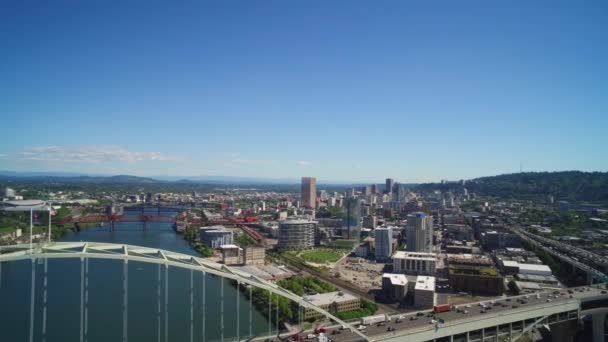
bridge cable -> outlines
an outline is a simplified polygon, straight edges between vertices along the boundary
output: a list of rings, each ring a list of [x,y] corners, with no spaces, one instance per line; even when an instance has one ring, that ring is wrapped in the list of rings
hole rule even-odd
[[[157,281],[157,342],[161,342],[161,264],[158,264]]]
[[[194,272],[191,268],[190,273],[190,342],[194,342],[194,308],[193,283],[193,272]]]
[[[34,324],[35,302],[35,283],[36,263],[36,259],[32,257],[31,261],[32,261],[31,284],[30,308],[30,322],[29,341],[32,342],[34,341]]]
[[[123,342],[128,342],[128,262],[125,258],[123,265]]]
[[[240,341],[240,281],[237,280],[237,284],[236,301],[237,313],[236,322],[237,330],[236,328],[237,337],[237,341]]]
[[[42,326],[42,342],[46,342],[46,330],[47,308],[47,287],[48,265],[48,258],[45,258],[44,267],[43,293],[43,314],[42,321],[43,319]]]
[[[220,287],[221,300],[220,304],[221,318],[220,316],[221,334],[221,341],[223,342],[224,340],[224,277],[220,277],[221,286]]]
[[[203,311],[202,320],[202,334],[203,340],[205,339],[206,335],[205,336],[206,330],[205,332],[206,324],[206,272],[203,272],[202,293],[202,313]]]
[[[169,265],[165,263],[165,325],[164,323],[165,328],[164,332],[165,338],[165,342],[168,342],[168,314],[169,306],[168,301],[168,297],[169,291],[168,293],[169,279]]]
[[[84,309],[85,309],[84,331],[84,336],[85,342],[88,340],[88,311],[89,283],[88,277],[89,267],[89,258],[85,258],[85,305]]]
[[[250,301],[249,310],[249,337],[253,337],[252,328],[252,312],[253,308],[252,299],[252,290],[253,286],[249,285],[249,297]]]

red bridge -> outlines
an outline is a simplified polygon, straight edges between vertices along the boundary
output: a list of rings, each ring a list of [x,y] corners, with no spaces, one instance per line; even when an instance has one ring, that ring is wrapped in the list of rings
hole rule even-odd
[[[115,223],[136,222],[144,222],[144,230],[147,230],[147,222],[162,223],[177,223],[177,217],[172,217],[160,215],[116,215],[94,214],[87,215],[75,217],[67,217],[55,220],[55,223],[60,224],[69,224],[92,223],[111,223],[111,230],[115,231]]]

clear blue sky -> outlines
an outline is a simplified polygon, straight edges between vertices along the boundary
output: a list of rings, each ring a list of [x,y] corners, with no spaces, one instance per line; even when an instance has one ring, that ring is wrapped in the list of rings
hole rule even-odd
[[[59,171],[145,175],[216,175],[291,178],[308,175],[328,180],[379,180],[390,176],[404,182],[467,178],[518,171],[522,161],[524,170],[608,170],[608,2],[604,1],[225,1],[17,1],[0,1],[0,170]]]

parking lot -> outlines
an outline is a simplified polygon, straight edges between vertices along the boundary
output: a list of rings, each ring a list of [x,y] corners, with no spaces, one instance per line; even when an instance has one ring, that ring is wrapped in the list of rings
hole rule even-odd
[[[333,268],[332,272],[339,275],[341,279],[348,281],[362,290],[366,292],[372,289],[377,289],[381,287],[382,275],[385,264],[381,263],[376,263],[365,259],[354,257],[345,258]]]

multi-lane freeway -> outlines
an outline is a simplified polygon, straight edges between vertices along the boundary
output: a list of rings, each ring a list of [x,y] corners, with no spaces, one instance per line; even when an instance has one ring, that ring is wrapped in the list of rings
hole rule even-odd
[[[435,315],[432,310],[428,310],[405,314],[392,316],[390,321],[365,326],[358,324],[353,324],[373,340],[393,336],[406,335],[410,332],[418,332],[424,330],[439,330],[448,325],[460,322],[473,321],[492,316],[503,315],[510,312],[521,311],[542,307],[559,306],[588,298],[592,298],[604,296],[608,299],[608,293],[604,284],[567,289],[559,291],[545,291],[532,294],[509,297],[501,297],[491,300],[454,306],[453,310]],[[340,326],[325,327],[327,337],[332,340],[338,342],[347,342],[360,341],[361,338]],[[300,333],[301,339],[305,340],[311,332]]]
[[[604,257],[598,255],[570,245],[551,239],[540,236],[515,227],[510,227],[510,230],[521,237],[522,239],[540,247],[547,252],[557,258],[572,265],[577,268],[584,271],[588,274],[592,275],[597,279],[604,281],[608,279],[608,276],[603,272],[604,268],[608,266]]]

